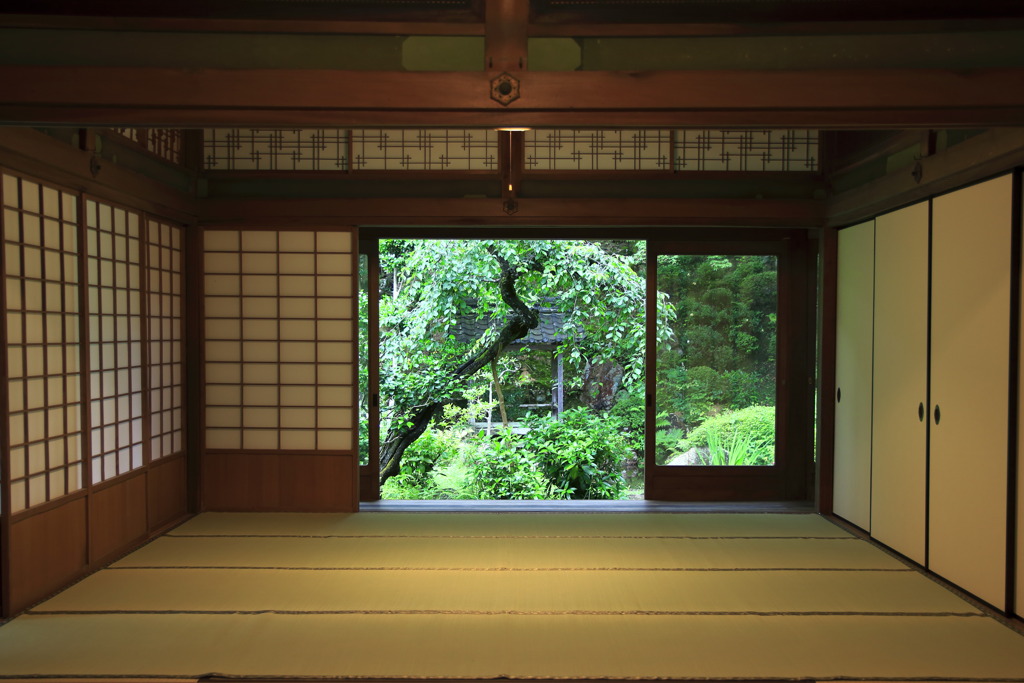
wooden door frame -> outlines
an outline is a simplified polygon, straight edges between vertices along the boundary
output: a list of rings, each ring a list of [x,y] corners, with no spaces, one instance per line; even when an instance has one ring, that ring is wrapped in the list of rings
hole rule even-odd
[[[650,243],[648,254],[648,301],[656,301],[657,256],[664,254],[772,254],[778,257],[778,303],[776,401],[776,463],[770,467],[659,466],[655,463],[656,367],[649,361],[647,367],[647,432],[645,436],[645,498],[656,500],[693,501],[803,501],[811,498],[814,465],[812,437],[815,365],[815,250],[805,231],[752,232],[748,230],[717,231],[714,239],[683,239]],[[647,306],[647,358],[656,359],[656,310]]]
[[[648,268],[654,246],[684,242],[728,251],[750,253],[751,244],[780,256],[780,304],[779,349],[787,348],[785,366],[779,350],[779,385],[785,384],[791,402],[776,418],[786,439],[784,446],[796,455],[784,459],[773,487],[741,485],[723,498],[716,489],[723,481],[721,474],[702,473],[697,478],[691,473],[685,479],[707,485],[705,497],[689,495],[684,500],[713,500],[803,501],[812,498],[815,472],[813,440],[816,330],[817,246],[818,231],[803,229],[753,228],[706,228],[660,226],[614,227],[592,226],[568,226],[544,227],[542,235],[535,227],[499,226],[471,229],[463,227],[407,227],[360,226],[360,253],[370,257],[370,286],[376,285],[377,240],[387,238],[428,239],[624,239],[648,241]],[[379,486],[376,469],[379,435],[375,429],[370,429],[370,464],[360,466],[360,502],[379,501]],[[377,395],[379,376],[377,309],[374,297],[370,297],[369,318],[369,360],[370,396]],[[645,449],[648,459],[653,459],[653,404],[649,399]],[[671,490],[646,488],[645,499],[683,500]],[[648,358],[653,358],[653,317],[649,306],[647,320]],[[374,409],[372,398],[369,406],[371,425],[379,421],[379,409]],[[744,476],[751,482],[763,481],[764,477]],[[648,394],[653,397],[653,387],[648,383]]]

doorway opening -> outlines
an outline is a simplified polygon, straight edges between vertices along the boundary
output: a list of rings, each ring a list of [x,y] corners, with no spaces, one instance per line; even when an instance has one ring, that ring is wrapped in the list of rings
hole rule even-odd
[[[375,426],[382,500],[618,500],[643,498],[644,467],[646,242],[638,240],[482,240],[380,239],[373,257],[364,257],[361,321],[374,345],[376,392],[370,389],[370,362],[361,370],[361,415],[368,435]],[[366,464],[371,461],[370,437],[361,444]],[[370,305],[375,304],[376,334],[371,334]],[[370,358],[368,342],[362,357]]]
[[[551,239],[536,239],[537,229],[490,230],[486,241],[475,231],[378,228],[363,238],[361,386],[361,500],[624,500],[708,502],[807,501],[812,496],[817,246],[805,231],[742,229],[551,230]]]

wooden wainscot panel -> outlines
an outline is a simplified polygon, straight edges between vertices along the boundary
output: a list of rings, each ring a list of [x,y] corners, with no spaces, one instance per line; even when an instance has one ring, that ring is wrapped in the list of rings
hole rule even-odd
[[[317,511],[328,512],[356,510],[355,481],[356,467],[350,455],[315,455],[284,453],[247,453],[208,453],[204,456],[202,502],[202,510],[231,511]]]
[[[356,512],[358,507],[355,485],[358,467],[352,455],[287,455],[280,458],[280,502],[282,510],[337,512]]]
[[[144,539],[147,535],[146,474],[141,473],[125,478],[107,487],[94,491],[90,498],[89,513],[90,548],[93,564],[102,563],[118,553],[128,550],[131,545]]]
[[[246,511],[277,510],[279,505],[276,482],[277,467],[276,456],[272,454],[248,453],[206,453],[203,459],[202,474],[202,509],[220,511]]]
[[[183,454],[154,462],[147,474],[149,526],[151,531],[157,530],[168,524],[176,521],[187,514],[187,462]]]
[[[86,502],[84,497],[79,497],[45,511],[14,520],[11,527],[10,550],[10,613],[16,613],[67,584],[83,572],[87,564],[86,517]]]

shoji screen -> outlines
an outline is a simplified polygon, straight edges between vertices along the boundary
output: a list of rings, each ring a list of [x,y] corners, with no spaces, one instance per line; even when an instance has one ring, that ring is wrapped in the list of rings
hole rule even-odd
[[[184,446],[183,404],[182,319],[183,282],[181,277],[182,257],[182,235],[179,227],[149,219],[147,226],[148,238],[148,253],[147,266],[149,302],[148,307],[149,337],[150,456],[153,461],[181,452]]]
[[[836,360],[835,432],[834,497],[833,509],[836,514],[866,530],[870,529],[872,365],[873,274],[875,222],[870,222],[840,230],[838,237]]]
[[[85,202],[88,275],[91,458],[92,483],[99,483],[143,466],[143,382],[140,241],[140,215],[93,199]]]
[[[345,460],[346,481],[356,473],[355,363],[356,307],[354,235],[347,231],[208,230],[204,231],[205,447],[208,453],[252,454],[251,460],[218,460],[216,467],[258,467],[276,492],[303,469],[338,467],[322,459],[325,453],[353,457]],[[256,456],[269,453],[318,455],[320,460],[259,460]],[[256,507],[284,505],[275,492],[262,502],[249,496],[247,506]],[[224,476],[224,486],[236,486],[227,470],[216,470]],[[281,496],[297,498],[307,495],[297,489]],[[203,486],[218,486],[214,471]],[[208,490],[207,500],[216,499],[223,491]],[[351,496],[349,484],[340,484],[346,497]],[[267,472],[280,467],[280,478]]]
[[[81,422],[82,398],[79,338],[78,197],[29,180],[3,175],[4,255],[6,282],[8,388],[8,437],[10,452],[11,510],[13,514],[83,488]]]
[[[119,555],[187,513],[187,477],[183,435],[182,318],[182,229],[108,202],[4,171],[0,188],[4,240],[2,322],[7,347],[3,350],[7,384],[1,408],[0,444],[10,456],[9,496],[4,496],[9,565],[3,568],[9,599],[2,607],[9,612],[24,608],[89,570]]]

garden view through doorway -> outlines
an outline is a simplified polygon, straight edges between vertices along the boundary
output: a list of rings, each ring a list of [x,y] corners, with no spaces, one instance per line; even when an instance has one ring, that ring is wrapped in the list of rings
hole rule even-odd
[[[360,302],[361,343],[360,400],[362,463],[379,460],[381,498],[402,500],[643,499],[646,469],[667,466],[771,465],[774,461],[777,268],[775,256],[657,255],[657,297],[651,325],[644,313],[648,303],[646,240],[521,240],[379,239],[373,258],[362,257]],[[646,369],[648,329],[657,345],[656,397],[649,411]],[[647,424],[654,428],[653,452],[645,436]],[[372,352],[379,359],[375,374],[366,361]],[[370,441],[380,444],[377,458],[370,458]],[[378,439],[368,438],[371,427],[378,428]]]

